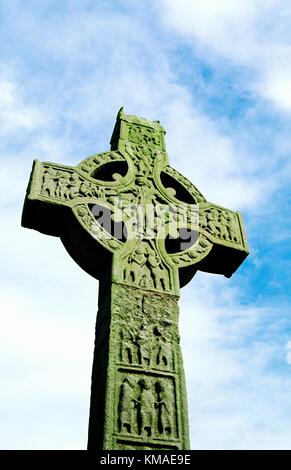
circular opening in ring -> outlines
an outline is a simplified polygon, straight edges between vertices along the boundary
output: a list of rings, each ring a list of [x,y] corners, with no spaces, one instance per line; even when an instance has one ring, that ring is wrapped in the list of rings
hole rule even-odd
[[[199,233],[200,232],[185,228],[181,228],[178,230],[179,234],[178,238],[174,238],[168,235],[165,240],[165,248],[167,253],[171,254],[178,253],[184,251],[188,249],[196,243],[199,237]]]
[[[126,226],[123,221],[119,222],[115,221],[114,220],[113,212],[107,207],[103,206],[99,204],[90,204],[89,208],[95,219],[107,233],[116,239],[123,243],[125,243],[127,239],[128,235]]]
[[[128,170],[128,164],[124,161],[111,161],[113,162],[108,162],[101,165],[97,168],[93,170],[90,176],[95,179],[105,181],[112,182],[117,180],[118,176],[124,177],[127,174]]]
[[[194,198],[188,190],[172,176],[163,171],[162,171],[160,175],[160,178],[163,185],[166,189],[171,188],[175,190],[175,192],[174,197],[182,202],[189,204],[195,204],[196,202]]]

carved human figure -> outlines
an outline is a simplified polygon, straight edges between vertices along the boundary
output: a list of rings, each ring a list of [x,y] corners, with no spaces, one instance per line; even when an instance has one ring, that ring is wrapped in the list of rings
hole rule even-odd
[[[175,413],[173,401],[173,396],[170,388],[168,383],[159,381],[158,386],[158,423],[159,429],[161,434],[169,436],[174,434],[174,419]]]
[[[142,266],[140,273],[140,281],[138,284],[140,287],[145,288],[152,288],[154,287],[151,271],[146,263],[145,265]]]
[[[172,346],[170,342],[166,339],[162,337],[157,337],[157,355],[156,359],[157,363],[158,366],[167,367],[169,367],[171,362],[172,350]]]
[[[158,288],[159,288],[159,278],[157,275],[157,269],[156,269],[159,265],[161,261],[158,255],[153,250],[148,247],[147,250],[147,255],[148,263],[151,269],[155,283],[155,287]]]
[[[134,344],[135,340],[135,333],[133,328],[129,326],[126,326],[121,332],[122,341],[121,344],[121,358],[122,362],[129,364],[131,364],[135,362],[135,353],[136,345]]]
[[[229,234],[230,236],[230,240],[233,241],[237,242],[239,241],[239,237],[238,230],[237,222],[234,215],[230,214],[227,217]]]
[[[148,245],[145,248],[146,251],[147,265],[150,269],[150,280],[152,285],[152,279],[154,282],[154,286],[156,289],[169,290],[169,278],[167,270],[163,266],[160,258],[156,252]],[[148,286],[151,287],[151,285]]]
[[[149,180],[144,176],[138,176],[135,181],[136,185],[135,187],[136,201],[135,216],[134,221],[135,219],[136,234],[138,239],[145,238],[153,238],[154,220],[154,208],[155,194],[151,184]]]
[[[140,381],[141,390],[138,402],[139,405],[138,408],[139,434],[143,435],[147,437],[151,437],[154,433],[155,419],[155,409],[156,403],[154,395],[151,389],[152,385],[148,379],[144,378]]]
[[[217,235],[218,233],[217,229],[216,228],[215,220],[213,215],[212,212],[208,212],[207,215],[207,227],[213,235]]]
[[[124,277],[126,281],[133,282],[139,285],[140,283],[141,277],[143,274],[141,268],[145,265],[146,261],[146,256],[145,251],[142,245],[141,244],[137,246],[137,247],[134,254],[128,259],[128,264],[125,269],[124,273]]]
[[[57,181],[57,171],[50,167],[48,168],[47,168],[44,174],[43,179],[42,193],[45,195],[47,194],[51,197],[55,197],[56,193]]]
[[[222,212],[221,211],[220,218],[220,237],[225,240],[229,240],[228,222],[227,218],[226,218],[224,213]]]
[[[100,198],[104,197],[104,192],[103,188],[98,188],[94,187],[96,188],[92,188],[92,195],[98,197],[96,198]]]
[[[139,361],[140,365],[150,366],[151,362],[151,343],[147,328],[144,322],[141,326],[137,339],[137,341],[139,352]]]
[[[125,432],[129,434],[133,432],[136,419],[136,414],[135,410],[136,406],[136,402],[134,390],[134,386],[135,384],[132,378],[128,377],[122,382],[120,390],[119,404],[118,408],[119,414],[118,413],[119,419],[119,432]]]
[[[155,194],[156,192],[150,181],[144,176],[138,176],[135,181],[137,189],[138,195],[138,203],[139,205],[148,204],[153,204],[155,200]]]
[[[215,209],[213,209],[213,210],[207,213],[207,226],[210,231],[214,236],[218,236],[220,235],[219,228],[218,215],[218,211]]]
[[[81,181],[79,175],[75,173],[73,173],[70,180],[70,196],[72,199],[78,196],[80,191]]]
[[[89,181],[83,180],[80,186],[80,190],[81,194],[82,194],[86,197],[94,196],[93,195],[93,190],[91,185]]]
[[[58,184],[56,192],[58,197],[59,197],[62,199],[67,199],[67,201],[70,197],[70,187],[69,189],[70,182],[69,175],[66,173],[60,173],[58,180]]]
[[[166,291],[170,290],[169,276],[168,272],[163,266],[160,262],[153,270],[153,274],[155,281],[155,285],[157,289],[161,289]]]

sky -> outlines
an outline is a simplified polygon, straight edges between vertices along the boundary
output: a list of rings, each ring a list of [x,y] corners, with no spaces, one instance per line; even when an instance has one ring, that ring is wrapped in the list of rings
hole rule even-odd
[[[0,0],[0,293],[0,449],[86,449],[91,371],[99,283],[79,268],[66,252],[59,239],[21,228],[21,212],[33,159],[74,165],[89,155],[107,150],[117,111],[123,105],[126,113],[160,120],[167,132],[166,143],[171,165],[188,177],[209,201],[242,212],[251,254],[231,279],[199,272],[181,292],[180,309],[180,327],[188,396],[191,449],[291,449],[291,304],[290,287],[291,223],[290,219],[291,147],[291,3],[287,0],[69,0]]]

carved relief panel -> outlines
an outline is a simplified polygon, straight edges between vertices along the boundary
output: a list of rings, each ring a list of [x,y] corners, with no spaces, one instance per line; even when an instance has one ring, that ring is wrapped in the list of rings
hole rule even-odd
[[[120,374],[117,388],[118,392],[117,409],[117,420],[116,425],[117,433],[129,437],[147,439],[153,442],[157,439],[164,440],[177,438],[176,396],[173,378],[158,377],[153,375],[141,376],[137,374],[128,375],[124,374]]]
[[[151,450],[170,444],[170,448],[179,448],[179,419],[177,413],[178,390],[181,390],[179,361],[178,308],[176,299],[172,296],[163,296],[119,285],[114,285],[114,296],[118,301],[114,308],[114,335],[119,346],[116,351],[115,407],[114,428],[115,438],[120,448],[129,448],[130,444],[141,445],[146,442]]]

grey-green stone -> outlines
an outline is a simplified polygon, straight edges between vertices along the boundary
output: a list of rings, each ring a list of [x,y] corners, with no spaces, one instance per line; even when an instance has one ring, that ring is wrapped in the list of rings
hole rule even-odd
[[[100,282],[96,335],[92,380],[88,449],[189,449],[189,438],[186,391],[178,328],[178,300],[181,287],[187,284],[198,270],[231,276],[249,253],[242,220],[240,214],[208,202],[196,187],[186,178],[169,166],[164,137],[165,131],[159,122],[125,115],[122,108],[118,114],[111,141],[111,151],[90,156],[75,167],[39,161],[34,162],[23,210],[22,225],[46,234],[60,237],[69,253],[79,265]],[[181,226],[195,234],[193,241],[184,249],[169,248],[168,235],[174,235],[171,224],[160,224],[163,217],[170,218],[174,214]],[[127,230],[127,237],[118,238],[99,223],[93,209],[100,206],[114,217],[114,224],[123,223]],[[143,230],[130,237],[132,226],[129,214],[143,207],[153,207],[154,224],[149,222],[149,215],[144,215]],[[118,220],[117,203],[125,209]],[[159,215],[161,208],[167,208],[163,216]]]

